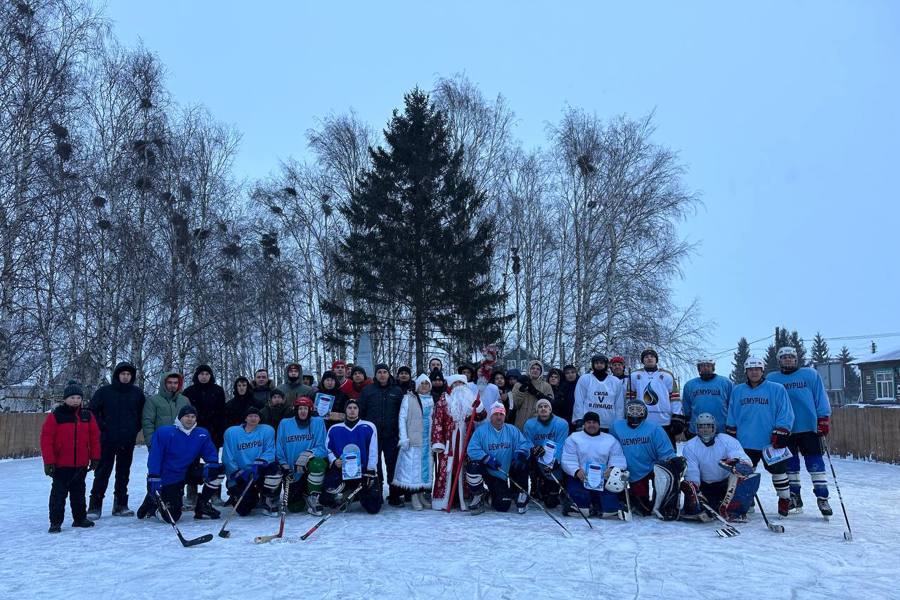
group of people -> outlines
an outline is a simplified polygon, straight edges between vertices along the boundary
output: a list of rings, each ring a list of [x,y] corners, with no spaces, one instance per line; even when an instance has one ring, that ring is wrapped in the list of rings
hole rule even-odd
[[[68,494],[75,527],[89,527],[99,518],[112,470],[116,473],[112,515],[129,516],[127,486],[136,437],[141,429],[148,448],[147,492],[136,513],[141,520],[151,515],[176,522],[187,509],[198,519],[221,517],[215,505],[229,504],[242,517],[257,509],[274,516],[283,510],[321,515],[325,509],[344,510],[356,500],[368,514],[381,511],[386,483],[388,504],[399,508],[409,502],[414,510],[458,508],[478,515],[485,510],[526,512],[532,500],[565,513],[621,519],[632,513],[670,520],[681,518],[707,520],[717,513],[728,520],[743,520],[759,485],[758,462],[771,474],[782,517],[802,508],[799,455],[803,455],[821,513],[831,515],[821,439],[828,434],[830,409],[822,381],[813,369],[800,367],[793,347],[778,350],[779,371],[765,374],[763,361],[751,357],[744,365],[748,382],[736,386],[715,372],[714,359],[697,360],[698,376],[680,390],[673,373],[659,367],[657,352],[649,348],[641,354],[642,367],[628,372],[622,357],[592,356],[590,371],[581,375],[573,364],[546,372],[540,361],[532,361],[526,373],[465,365],[446,377],[441,359],[430,359],[427,372],[413,378],[411,368],[377,364],[371,379],[363,368],[337,360],[316,384],[297,362],[286,366],[284,383],[275,387],[264,369],[235,381],[230,401],[208,365],[199,365],[187,390],[180,372],[163,373],[157,394],[148,399],[135,384],[135,366],[121,362],[114,370],[112,383],[98,389],[85,410],[81,386],[72,381],[65,389],[63,403],[48,416],[40,437],[45,471],[53,480],[50,498],[50,532],[60,532]],[[87,506],[85,478],[90,469],[96,472]],[[676,437],[687,438],[678,456]]]

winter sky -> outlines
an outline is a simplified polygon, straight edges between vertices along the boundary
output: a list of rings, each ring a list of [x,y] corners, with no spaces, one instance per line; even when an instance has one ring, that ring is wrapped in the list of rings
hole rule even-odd
[[[236,126],[244,136],[236,164],[238,175],[256,179],[275,171],[281,158],[306,158],[305,133],[320,116],[351,110],[380,130],[413,85],[429,89],[437,77],[463,72],[489,97],[502,93],[519,118],[516,134],[526,147],[545,145],[546,123],[558,121],[566,104],[609,116],[626,113],[637,118],[655,109],[656,140],[678,150],[689,169],[686,182],[701,194],[704,205],[680,230],[700,246],[676,286],[680,303],[699,298],[706,318],[717,322],[709,337],[710,354],[731,349],[742,334],[752,341],[769,335],[777,324],[796,329],[809,341],[818,329],[827,337],[900,332],[898,305],[900,204],[893,177],[900,162],[900,3],[891,1],[699,2],[421,2],[277,2],[108,0],[106,11],[120,40],[129,45],[141,40],[167,66],[169,86],[178,103],[204,103],[218,119]],[[867,352],[869,338],[829,343],[834,351],[845,342],[858,356]],[[900,335],[877,339],[879,350],[900,346]],[[730,354],[719,362],[720,373],[729,370]]]

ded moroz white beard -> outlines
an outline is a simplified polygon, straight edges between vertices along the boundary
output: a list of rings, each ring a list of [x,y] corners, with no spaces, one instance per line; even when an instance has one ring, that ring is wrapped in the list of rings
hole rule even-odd
[[[448,397],[448,406],[450,413],[454,420],[458,425],[462,425],[465,421],[466,417],[470,416],[475,399],[475,395],[466,385],[462,385],[455,388]]]

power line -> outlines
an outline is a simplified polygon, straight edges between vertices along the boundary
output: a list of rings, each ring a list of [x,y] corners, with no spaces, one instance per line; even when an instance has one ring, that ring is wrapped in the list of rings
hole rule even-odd
[[[845,341],[877,339],[900,337],[900,332],[890,332],[886,333],[864,334],[845,336],[828,337],[822,338],[826,341]],[[733,353],[737,351],[737,346],[720,351],[713,354],[713,358],[719,358]],[[764,337],[748,342],[748,346],[774,338],[774,333]]]

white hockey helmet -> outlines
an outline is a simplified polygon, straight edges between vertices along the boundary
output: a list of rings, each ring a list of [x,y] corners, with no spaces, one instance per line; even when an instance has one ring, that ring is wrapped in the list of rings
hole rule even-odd
[[[744,365],[744,370],[755,368],[765,369],[765,361],[760,358],[751,356],[746,359]]]
[[[612,467],[605,483],[605,489],[610,492],[615,493],[620,493],[625,490],[625,482],[622,470],[618,467]]]
[[[710,442],[715,436],[717,432],[717,423],[714,416],[707,412],[699,414],[695,423],[697,436],[704,442]]]
[[[696,364],[697,366],[705,364],[710,364],[715,366],[716,360],[709,356],[704,356],[697,359]]]
[[[791,346],[783,346],[777,350],[777,358],[780,359],[786,356],[790,356],[797,357],[797,352],[795,348]]]

